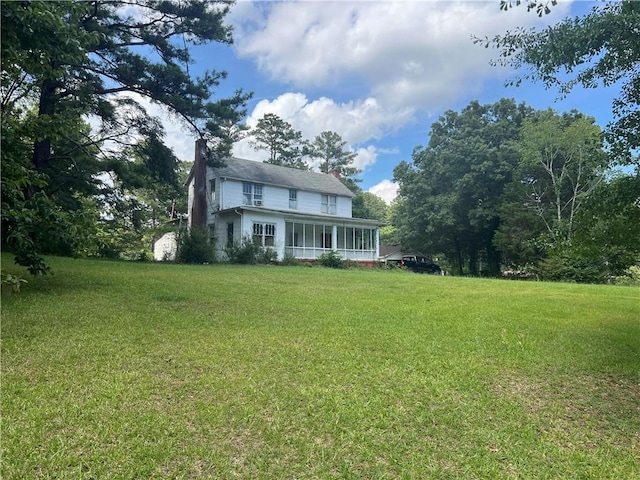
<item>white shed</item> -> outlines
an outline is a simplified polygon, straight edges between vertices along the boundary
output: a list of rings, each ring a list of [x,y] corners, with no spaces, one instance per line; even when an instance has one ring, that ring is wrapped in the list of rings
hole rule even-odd
[[[157,261],[175,261],[176,257],[177,247],[177,238],[176,233],[170,232],[165,234],[159,239],[154,243],[154,259]]]

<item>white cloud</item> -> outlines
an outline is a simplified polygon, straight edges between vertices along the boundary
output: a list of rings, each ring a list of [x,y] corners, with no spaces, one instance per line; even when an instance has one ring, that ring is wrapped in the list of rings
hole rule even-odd
[[[329,130],[337,132],[351,145],[357,145],[372,139],[377,139],[403,125],[412,118],[413,112],[410,108],[396,109],[384,109],[375,98],[371,97],[362,100],[339,103],[329,98],[325,97],[310,101],[305,94],[288,92],[283,94],[272,100],[260,100],[246,121],[249,126],[255,126],[258,120],[268,113],[274,113],[292,125],[296,130],[300,130],[305,138],[312,139],[323,131]]]
[[[397,195],[398,189],[398,185],[390,180],[386,179],[381,182],[369,188],[369,192],[374,194],[381,198],[389,205]]]
[[[334,1],[240,2],[235,5],[229,18],[235,28],[234,36],[237,55],[253,61],[258,69],[275,83],[288,86],[292,90],[273,99],[258,102],[246,122],[253,127],[265,113],[275,113],[288,122],[306,138],[311,139],[326,129],[338,132],[358,154],[356,161],[358,168],[365,170],[372,167],[382,151],[366,145],[368,141],[381,139],[401,129],[416,119],[418,111],[435,116],[461,98],[481,91],[487,81],[501,82],[506,72],[489,64],[498,52],[472,43],[472,36],[491,37],[518,26],[524,27],[553,23],[566,14],[571,2],[564,2],[553,8],[552,14],[540,19],[522,7],[500,13],[498,0],[478,1],[374,1]],[[264,152],[254,152],[245,140],[234,147],[234,154],[258,160],[264,159]],[[374,187],[388,200],[396,195],[394,184],[387,180]],[[320,91],[333,91],[334,99],[324,95],[311,100],[303,92],[311,88]],[[346,96],[350,101],[337,100]]]
[[[376,163],[379,151],[372,145],[361,145],[372,139],[381,138],[384,134],[394,130],[401,124],[406,124],[405,117],[412,115],[408,110],[385,113],[374,98],[368,98],[364,101],[339,103],[325,97],[310,101],[303,93],[285,93],[272,100],[260,100],[247,119],[247,126],[254,127],[266,113],[274,113],[287,122],[296,130],[300,130],[304,138],[311,140],[324,131],[330,130],[339,133],[343,140],[347,142],[347,148],[356,153],[354,166],[363,172]],[[248,137],[234,145],[233,154],[238,157],[254,160],[264,160],[268,157],[266,151],[256,151],[250,146]]]
[[[311,140],[320,133],[328,130],[338,132],[348,145],[357,155],[354,163],[356,167],[363,171],[375,164],[378,153],[373,146],[361,146],[368,141],[379,138],[405,124],[412,117],[412,111],[408,109],[385,111],[374,98],[368,98],[363,101],[354,101],[339,103],[325,97],[310,101],[305,94],[288,92],[272,100],[260,100],[247,119],[247,126],[255,127],[259,119],[269,112],[275,114],[292,125],[294,129],[302,132],[304,138]],[[266,160],[266,152],[252,150],[248,138],[236,143],[233,150],[235,156],[257,160]]]
[[[462,94],[480,90],[483,82],[505,75],[503,71],[488,64],[496,55],[497,51],[472,45],[471,35],[491,37],[517,27],[552,23],[565,14],[570,6],[568,1],[554,7],[551,14],[541,19],[524,8],[514,8],[507,12],[500,12],[497,0],[483,1],[412,2],[387,0],[375,2],[265,2],[258,5],[243,3],[233,17],[237,50],[240,56],[254,60],[259,69],[278,82],[291,84],[298,88],[335,86],[345,79],[362,84],[362,98],[375,98],[381,109],[419,108],[434,111],[447,107]]]
[[[354,166],[363,172],[369,167],[375,164],[377,159],[378,153],[375,147],[370,145],[365,148],[358,148],[356,151],[356,157],[354,161]]]

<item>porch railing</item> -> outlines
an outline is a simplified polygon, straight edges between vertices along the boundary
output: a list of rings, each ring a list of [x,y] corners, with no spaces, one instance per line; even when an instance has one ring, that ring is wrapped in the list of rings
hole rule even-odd
[[[328,248],[306,247],[285,247],[284,252],[287,255],[291,255],[300,260],[314,260],[321,256],[321,255],[332,251],[333,250]],[[377,261],[376,251],[372,249],[371,250],[355,249],[339,249],[332,249],[337,252],[343,259],[354,261]]]

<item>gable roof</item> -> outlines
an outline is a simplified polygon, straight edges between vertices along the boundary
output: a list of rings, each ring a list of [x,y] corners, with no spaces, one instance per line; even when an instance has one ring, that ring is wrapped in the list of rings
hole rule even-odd
[[[274,185],[282,187],[349,197],[351,198],[355,196],[341,181],[332,175],[314,172],[249,160],[233,157],[225,159],[226,166],[213,169],[216,176],[242,181]]]

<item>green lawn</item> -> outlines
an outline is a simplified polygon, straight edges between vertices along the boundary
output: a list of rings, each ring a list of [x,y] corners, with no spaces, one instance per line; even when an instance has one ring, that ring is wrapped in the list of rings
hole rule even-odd
[[[640,477],[640,288],[596,286],[425,276],[398,271],[340,270],[304,267],[144,264],[50,258],[55,276],[31,278],[20,294],[2,299],[2,479],[121,479],[179,478],[254,479],[599,478],[632,479]],[[3,255],[3,271],[19,273],[9,256]]]

